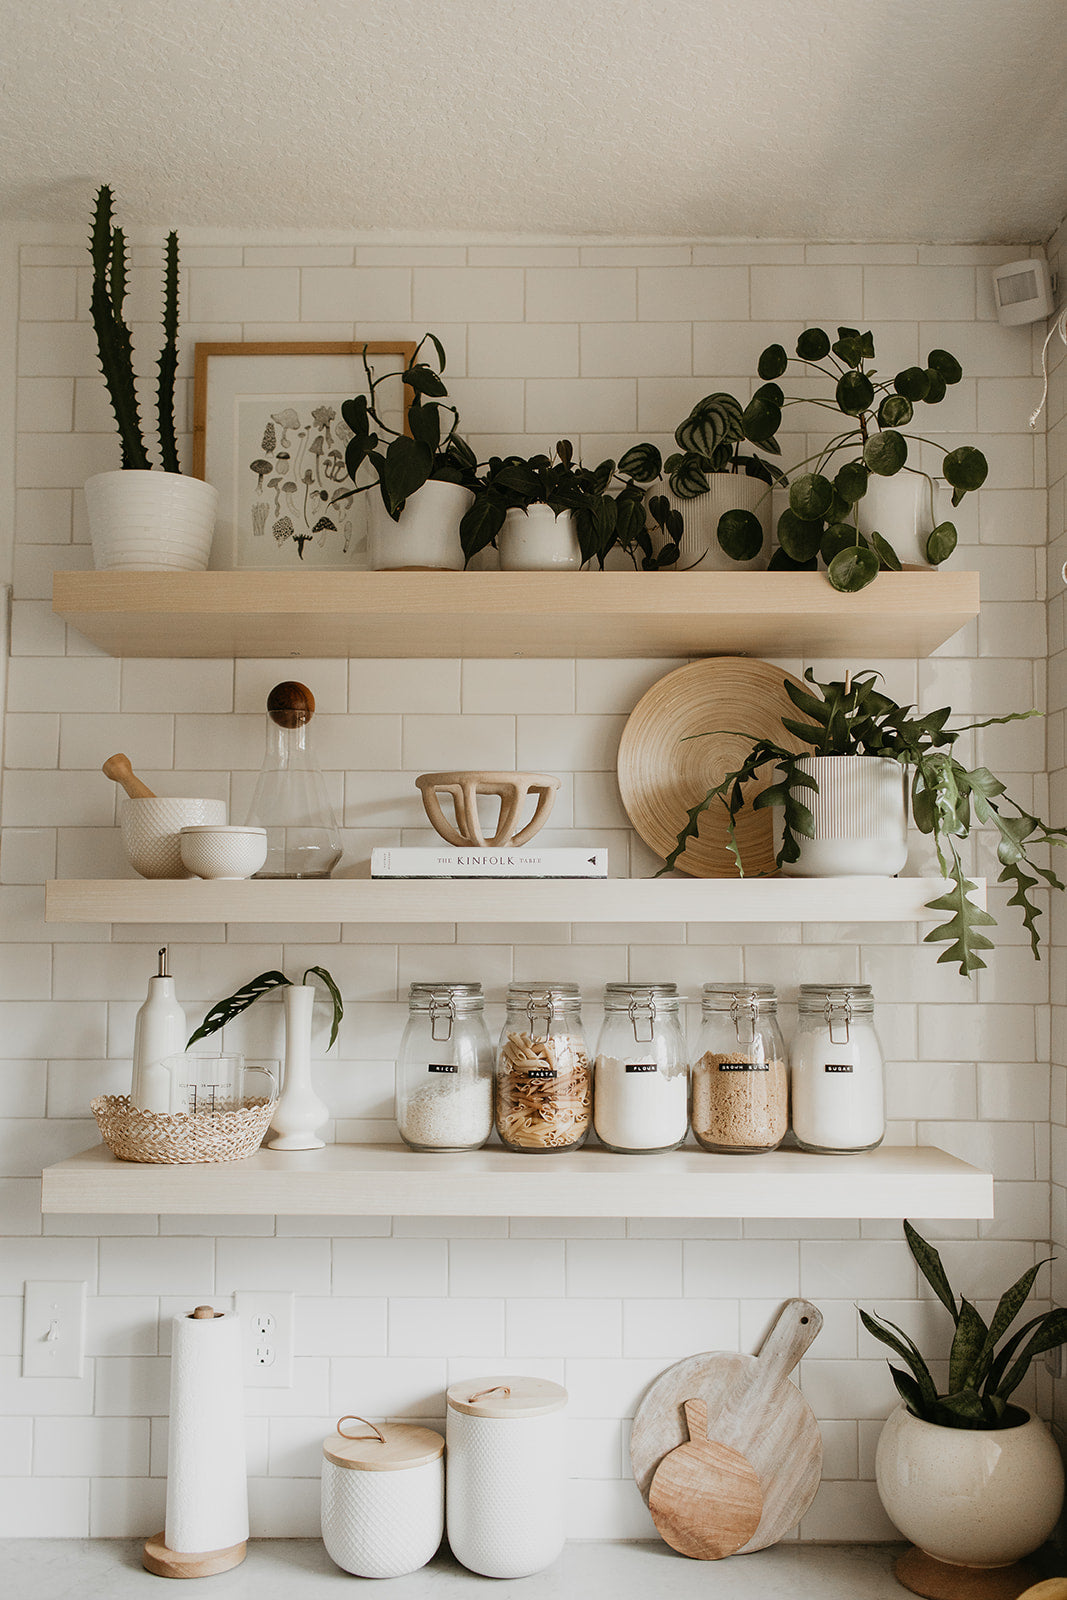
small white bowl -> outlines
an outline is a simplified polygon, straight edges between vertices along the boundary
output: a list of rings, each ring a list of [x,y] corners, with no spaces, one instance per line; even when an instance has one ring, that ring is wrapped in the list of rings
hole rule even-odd
[[[183,827],[180,832],[181,863],[189,872],[203,879],[237,880],[250,878],[264,863],[267,853],[267,833],[266,828],[208,824]]]

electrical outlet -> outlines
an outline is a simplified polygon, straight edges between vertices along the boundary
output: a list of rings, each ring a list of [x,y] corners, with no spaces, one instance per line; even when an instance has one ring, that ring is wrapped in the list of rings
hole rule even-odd
[[[294,1314],[293,1293],[289,1291],[246,1291],[235,1294],[235,1309],[242,1319],[244,1354],[244,1379],[246,1387],[291,1388],[293,1380],[293,1334]]]
[[[80,1282],[25,1281],[24,1302],[22,1377],[81,1378],[83,1373],[86,1283]]]

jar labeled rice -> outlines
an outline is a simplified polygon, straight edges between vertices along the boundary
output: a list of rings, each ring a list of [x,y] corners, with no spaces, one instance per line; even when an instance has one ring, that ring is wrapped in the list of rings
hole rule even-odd
[[[406,1144],[418,1151],[457,1151],[478,1149],[492,1134],[493,1047],[484,1022],[484,1001],[480,983],[416,982],[409,988],[409,1018],[397,1059],[396,1108],[398,1129]]]
[[[511,983],[507,993],[507,1017],[498,1049],[496,1091],[496,1126],[502,1143],[510,1150],[527,1153],[541,1153],[578,1148],[586,1141],[592,1121],[592,1073],[581,1025],[581,995],[577,984],[534,981]]]
[[[758,1153],[775,1150],[786,1135],[788,1124],[788,1080],[785,1051],[777,1020],[777,997],[771,984],[707,983],[703,986],[702,1023],[693,1071],[692,1129],[702,1148],[718,1153]]]

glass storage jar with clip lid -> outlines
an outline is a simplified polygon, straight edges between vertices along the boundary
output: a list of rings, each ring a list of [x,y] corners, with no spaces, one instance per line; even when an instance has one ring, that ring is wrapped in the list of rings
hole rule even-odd
[[[598,1040],[594,1071],[594,1129],[601,1143],[618,1153],[651,1153],[672,1150],[684,1141],[688,1128],[688,1053],[679,1015],[679,1000],[676,984],[608,983],[604,995],[605,1016]]]
[[[493,1124],[493,1048],[484,1020],[484,999],[480,983],[412,983],[409,988],[409,1015],[397,1062],[396,1109],[398,1129],[406,1144],[418,1151],[458,1151],[479,1149],[491,1135]]]
[[[576,984],[533,981],[510,983],[507,994],[507,1017],[500,1039],[497,1062],[496,1123],[501,1142],[511,1150],[527,1153],[544,1153],[579,1148],[587,1138],[592,1120],[592,1074],[582,1030],[580,989]]]
[[[852,1153],[876,1148],[885,1135],[884,1062],[873,1022],[874,1001],[871,986],[863,984],[805,984],[800,987],[797,1030],[791,1045],[790,1058],[793,1131],[801,1148],[818,1153]]]
[[[717,1153],[735,1154],[772,1152],[780,1145],[788,1129],[788,1080],[785,1049],[777,1020],[777,997],[772,985],[735,983],[707,983],[703,986],[702,1021],[693,1070],[693,1132],[701,1147]]]
[[[313,763],[309,727],[315,708],[314,696],[304,684],[288,681],[274,686],[267,699],[265,756],[245,824],[267,829],[267,856],[263,866],[253,876],[257,878],[328,878],[343,854],[340,829],[322,771]]]

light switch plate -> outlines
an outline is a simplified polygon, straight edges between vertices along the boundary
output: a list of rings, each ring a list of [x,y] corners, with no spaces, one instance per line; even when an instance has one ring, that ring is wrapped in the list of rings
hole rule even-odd
[[[82,1378],[85,1332],[86,1282],[38,1281],[25,1282],[24,1304],[22,1377]]]

